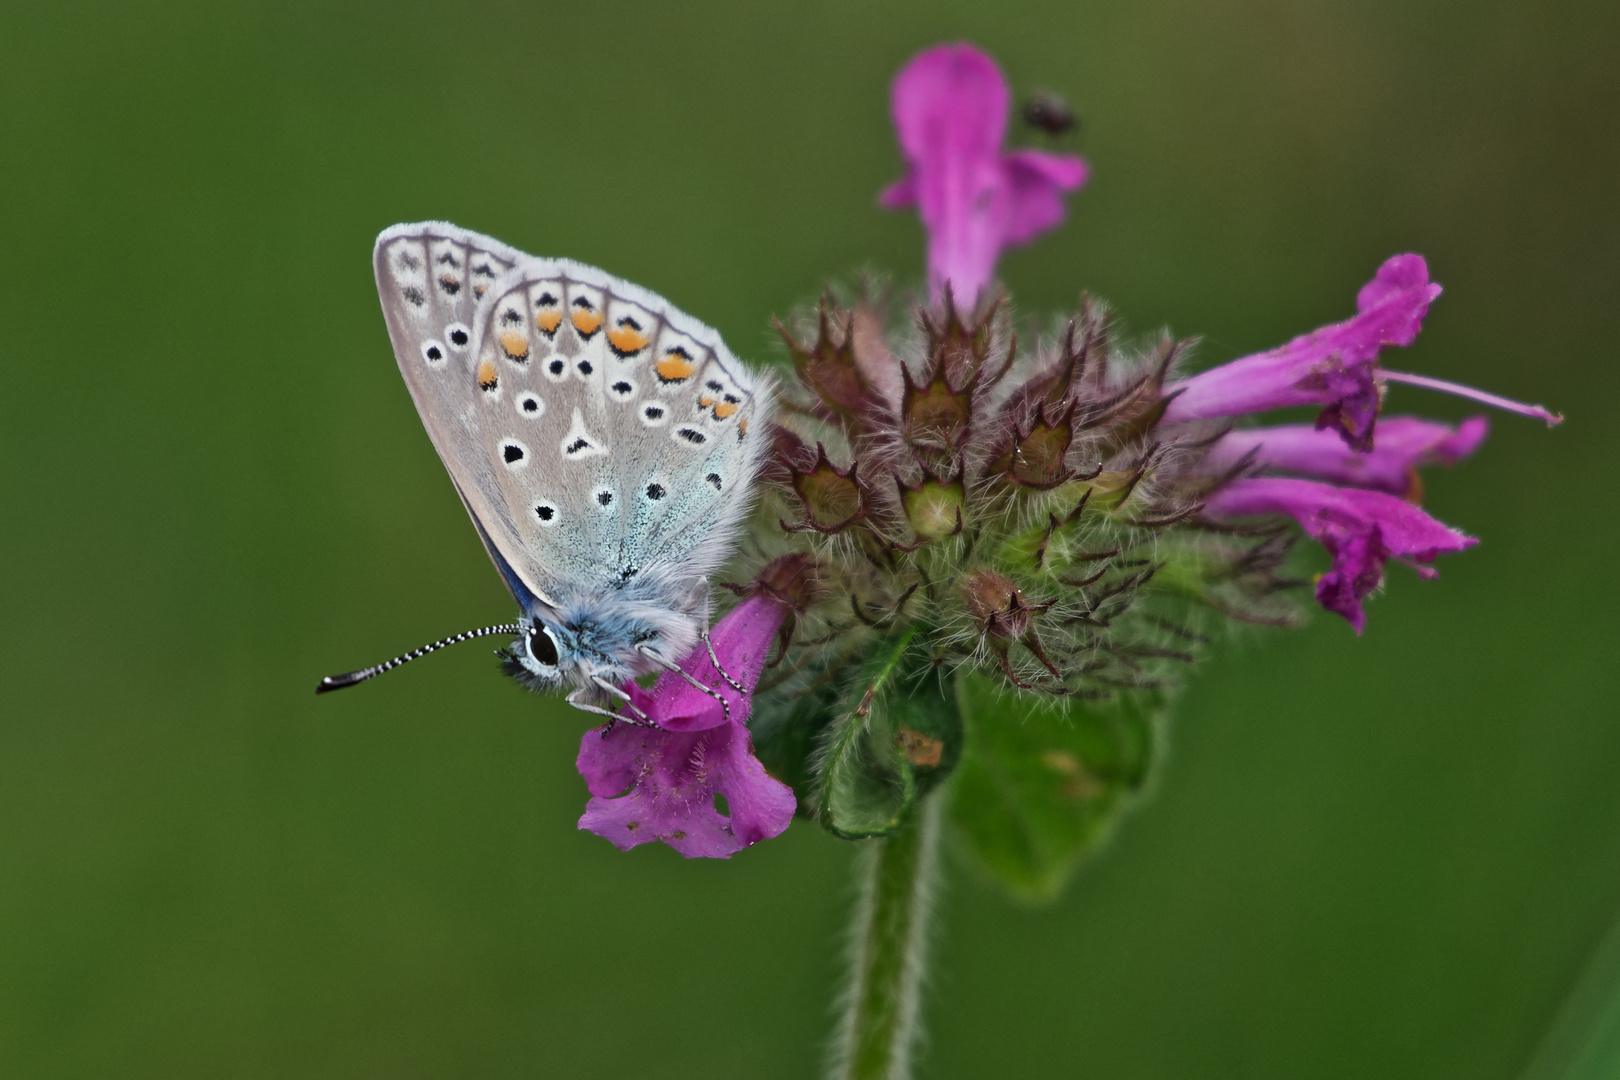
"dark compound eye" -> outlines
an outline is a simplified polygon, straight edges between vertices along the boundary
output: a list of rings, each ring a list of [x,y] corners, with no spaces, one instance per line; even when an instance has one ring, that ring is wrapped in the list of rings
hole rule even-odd
[[[543,628],[533,628],[527,636],[527,647],[531,658],[543,666],[554,667],[560,663],[560,656],[555,642]]]

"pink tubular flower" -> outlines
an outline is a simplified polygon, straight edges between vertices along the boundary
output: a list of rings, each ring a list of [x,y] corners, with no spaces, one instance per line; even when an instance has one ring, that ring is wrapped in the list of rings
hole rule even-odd
[[[970,308],[990,281],[1002,248],[1028,242],[1061,222],[1066,214],[1062,193],[1080,188],[1089,172],[1081,157],[1030,150],[1002,152],[1010,92],[994,60],[969,44],[937,46],[916,56],[894,79],[890,110],[910,172],[880,194],[881,205],[893,209],[917,206],[928,235],[930,295],[937,304],[948,281],[956,301]]]
[[[1377,378],[1376,359],[1385,346],[1407,346],[1415,340],[1429,306],[1442,290],[1430,281],[1426,264],[1421,256],[1408,254],[1391,257],[1357,296],[1357,316],[1297,338],[1279,348],[1235,360],[1168,387],[1178,395],[1169,403],[1164,419],[1171,422],[1233,416],[1297,405],[1323,405],[1318,427],[1339,427],[1347,444],[1361,450],[1371,449],[1373,425],[1381,404],[1382,389]]]
[[[1332,569],[1317,581],[1316,598],[1326,608],[1344,617],[1360,634],[1366,623],[1361,601],[1382,583],[1384,564],[1390,558],[1427,564],[1440,554],[1458,552],[1478,542],[1446,526],[1418,508],[1393,495],[1297,479],[1263,478],[1232,481],[1210,497],[1205,511],[1216,518],[1232,518],[1281,513],[1295,518],[1305,532],[1323,544],[1333,558]],[[1433,568],[1415,566],[1421,577],[1433,578]]]
[[[578,827],[597,833],[622,850],[659,839],[687,857],[726,857],[758,841],[779,835],[789,824],[797,804],[790,788],[768,776],[754,754],[746,723],[751,696],[770,645],[792,607],[762,591],[742,601],[714,627],[711,640],[723,671],[748,691],[739,693],[711,663],[707,649],[700,644],[679,667],[726,699],[730,716],[713,697],[699,690],[675,672],[664,672],[649,692],[632,683],[625,687],[633,702],[658,729],[620,723],[584,733],[576,765],[593,795]],[[725,798],[729,816],[719,813],[714,802],[717,795]]]
[[[1442,291],[1431,280],[1423,257],[1409,253],[1389,258],[1357,296],[1357,316],[1302,336],[1278,348],[1235,360],[1168,387],[1176,396],[1169,402],[1164,418],[1167,423],[1236,416],[1290,406],[1320,405],[1317,428],[1336,428],[1349,447],[1369,451],[1386,381],[1403,382],[1458,395],[1555,424],[1562,420],[1539,405],[1525,405],[1453,383],[1380,369],[1377,362],[1381,348],[1412,344],[1430,304]]]
[[[1204,459],[1204,469],[1219,473],[1238,467],[1246,458],[1257,469],[1309,476],[1348,485],[1378,490],[1409,499],[1421,491],[1415,469],[1434,464],[1452,465],[1473,453],[1488,434],[1488,421],[1482,416],[1470,417],[1455,428],[1442,423],[1404,416],[1383,418],[1379,422],[1375,449],[1364,453],[1346,447],[1339,434],[1302,425],[1233,430],[1217,441]]]

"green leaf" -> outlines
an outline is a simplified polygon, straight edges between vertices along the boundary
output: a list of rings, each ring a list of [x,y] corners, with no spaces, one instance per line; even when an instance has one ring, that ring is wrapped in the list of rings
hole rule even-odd
[[[1011,694],[978,675],[966,673],[957,679],[958,698],[967,733],[966,747],[950,794],[952,822],[979,864],[1015,894],[1032,900],[1053,898],[1079,864],[1105,838],[1135,792],[1142,790],[1157,756],[1165,703],[1160,695],[1131,692],[1103,702],[1036,698]]]
[[[902,674],[901,664],[915,631],[908,630],[864,665],[843,715],[826,731],[817,785],[818,818],[834,834],[849,839],[886,835],[901,826],[918,793],[914,772],[896,742],[891,710],[883,707]]]
[[[824,733],[816,795],[817,814],[824,827],[843,838],[859,838],[888,835],[904,824],[917,798],[950,773],[962,756],[963,728],[955,697],[926,653],[912,645],[913,629],[883,646],[863,667],[848,694],[842,715]]]

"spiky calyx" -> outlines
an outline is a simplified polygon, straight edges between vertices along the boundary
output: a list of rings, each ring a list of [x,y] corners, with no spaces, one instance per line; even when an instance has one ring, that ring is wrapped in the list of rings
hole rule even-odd
[[[818,598],[806,604],[765,675],[755,733],[763,760],[799,790],[801,805],[842,836],[880,835],[902,823],[914,798],[974,751],[958,706],[960,686],[971,680],[984,726],[983,694],[1001,694],[1009,719],[1035,708],[1111,710],[1122,695],[1138,710],[1157,707],[1224,617],[1288,621],[1294,609],[1276,599],[1287,542],[1280,532],[1211,527],[1198,513],[1214,481],[1195,467],[1211,434],[1195,428],[1162,432],[1166,383],[1183,351],[1168,340],[1137,354],[1115,348],[1105,310],[1087,300],[1062,328],[1022,357],[1004,304],[994,299],[970,315],[958,310],[947,293],[944,303],[895,330],[883,305],[863,295],[844,305],[828,298],[795,330],[780,328],[800,378],[787,389],[766,473],[772,491],[760,523],[765,544],[813,562]],[[1068,778],[1053,797],[1118,801],[1119,790]],[[1092,766],[1061,750],[1076,776],[1092,776]]]

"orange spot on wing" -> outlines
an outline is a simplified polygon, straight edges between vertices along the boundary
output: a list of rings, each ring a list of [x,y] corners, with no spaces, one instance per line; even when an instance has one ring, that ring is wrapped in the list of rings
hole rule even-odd
[[[707,408],[715,403],[715,398],[707,395],[699,398],[699,404],[700,408]]]
[[[723,402],[715,406],[714,413],[715,418],[721,420],[727,419],[737,411],[738,406],[729,402]]]
[[[494,363],[489,360],[484,360],[478,366],[476,373],[478,384],[482,390],[494,390],[498,383],[498,375]]]
[[[562,313],[555,309],[543,309],[537,313],[535,321],[538,329],[549,336],[554,334],[562,322]]]
[[[513,360],[523,360],[527,358],[529,351],[529,344],[525,335],[515,330],[509,329],[501,332],[499,339],[502,347],[506,355]]]
[[[655,371],[662,382],[679,382],[692,376],[697,370],[696,365],[684,352],[672,350],[655,364]]]
[[[617,355],[626,357],[639,352],[649,344],[649,338],[635,329],[622,324],[608,331],[607,337],[610,346]]]
[[[573,312],[571,317],[574,328],[578,333],[587,338],[593,335],[602,328],[604,317],[600,312],[578,309]]]
[[[745,417],[739,421],[739,437],[746,435],[749,422],[748,418]]]

